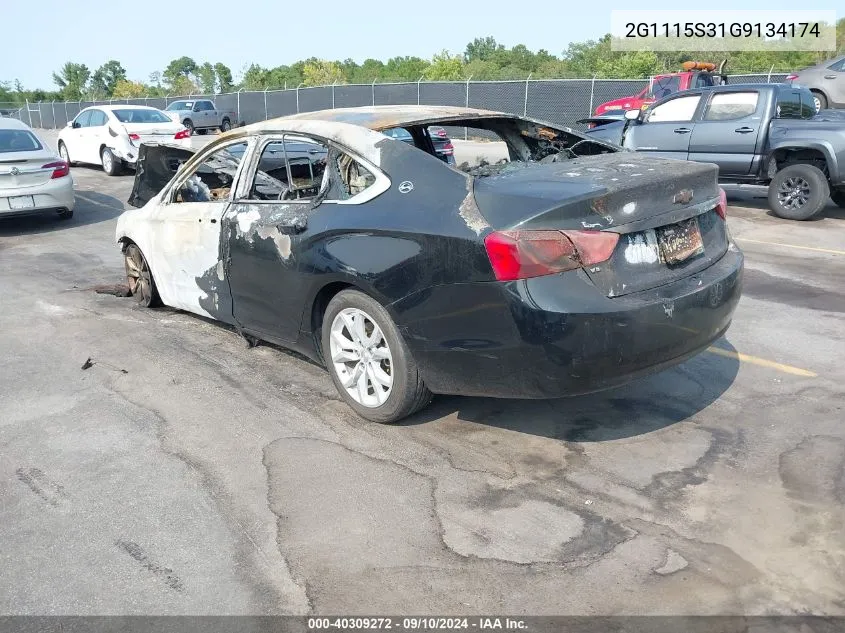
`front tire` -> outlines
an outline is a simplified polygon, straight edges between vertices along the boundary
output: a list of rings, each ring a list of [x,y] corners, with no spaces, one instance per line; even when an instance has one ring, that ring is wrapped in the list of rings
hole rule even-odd
[[[829,184],[823,172],[815,166],[807,164],[793,164],[778,171],[772,179],[769,186],[768,199],[770,209],[779,217],[792,220],[807,220],[819,213],[825,205],[830,194]]]
[[[68,163],[69,166],[74,166],[75,164],[70,158],[69,153],[66,146],[64,142],[59,141],[58,146],[58,151],[61,159]]]
[[[114,154],[107,146],[101,150],[101,162],[105,173],[110,176],[118,176],[122,171],[122,161],[114,155]]]
[[[135,243],[129,243],[124,250],[125,269],[130,293],[141,306],[149,308],[162,304],[148,263],[140,249]]]
[[[183,126],[188,129],[190,135],[193,135],[195,130],[194,125],[191,119],[185,119],[183,122]]]
[[[329,302],[324,316],[322,330],[322,348],[327,368],[342,399],[361,417],[378,423],[394,423],[421,409],[431,401],[432,395],[423,382],[414,359],[385,308],[371,297],[357,290],[343,290]]]

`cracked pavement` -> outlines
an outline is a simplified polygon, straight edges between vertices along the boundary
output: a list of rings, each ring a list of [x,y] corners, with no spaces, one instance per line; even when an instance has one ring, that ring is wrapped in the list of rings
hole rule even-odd
[[[610,392],[563,400],[531,401],[438,397],[430,408],[399,426],[381,426],[358,419],[340,402],[324,370],[290,352],[263,344],[250,350],[232,329],[171,309],[143,310],[127,299],[91,290],[122,282],[122,259],[113,239],[115,219],[131,189],[131,177],[108,178],[95,168],[76,167],[78,207],[72,222],[27,218],[0,221],[0,346],[4,358],[0,373],[0,613],[5,614],[629,614],[845,614],[845,456],[843,340],[845,256],[770,245],[786,243],[845,250],[845,214],[831,207],[824,219],[797,225],[766,215],[753,191],[731,192],[730,227],[746,253],[748,274],[744,296],[722,348],[815,373],[804,375],[706,352],[681,366]]]

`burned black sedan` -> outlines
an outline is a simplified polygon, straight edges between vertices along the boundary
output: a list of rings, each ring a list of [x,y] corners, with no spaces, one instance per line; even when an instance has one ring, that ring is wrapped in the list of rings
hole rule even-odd
[[[522,398],[549,398],[604,389],[681,362],[704,349],[727,330],[740,294],[744,258],[726,231],[726,206],[715,166],[642,156],[549,124],[502,113],[451,107],[385,106],[315,112],[267,121],[228,132],[196,154],[181,147],[149,145],[142,148],[129,209],[119,218],[116,237],[124,253],[130,290],[144,306],[162,303],[231,324],[247,337],[287,346],[325,364],[342,398],[362,417],[392,423],[427,405],[433,393]],[[428,126],[467,127],[470,134],[500,138],[508,159],[463,163],[461,170],[437,158]],[[414,143],[386,137],[381,130],[406,129]]]

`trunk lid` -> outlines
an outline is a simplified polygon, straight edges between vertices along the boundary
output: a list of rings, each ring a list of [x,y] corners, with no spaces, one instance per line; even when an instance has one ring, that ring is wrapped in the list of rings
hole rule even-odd
[[[173,140],[176,133],[182,129],[182,125],[176,122],[166,123],[125,123],[123,126],[127,134],[137,134],[140,138],[137,140],[129,138],[133,146],[138,147],[143,143],[163,143]]]
[[[44,165],[61,160],[48,151],[43,149],[34,151],[18,152],[5,152],[0,155],[0,190],[14,189],[42,185],[46,183],[51,179],[54,169],[50,168],[44,169]]]
[[[175,175],[181,165],[189,160],[194,155],[195,150],[180,146],[169,144],[141,144],[136,165],[135,177],[132,191],[127,202],[134,207],[142,207],[165,187]]]
[[[702,270],[721,257],[727,249],[725,222],[714,211],[719,197],[716,165],[650,157],[630,152],[620,152],[545,164],[514,164],[503,167],[497,175],[475,178],[474,195],[481,212],[495,230],[599,230],[620,233],[620,239],[610,260],[583,270],[607,296],[618,296],[663,285]],[[675,262],[671,262],[671,248],[689,235],[678,236],[682,227],[695,236],[695,227],[688,227],[693,217],[704,251]]]

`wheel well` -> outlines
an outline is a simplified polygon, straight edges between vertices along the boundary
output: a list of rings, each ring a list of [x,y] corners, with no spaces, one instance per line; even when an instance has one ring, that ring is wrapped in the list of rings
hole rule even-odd
[[[343,282],[333,282],[320,289],[313,302],[310,320],[312,334],[314,343],[314,347],[320,360],[323,361],[322,348],[322,332],[323,318],[328,305],[332,298],[344,289],[356,287],[351,284]]]
[[[229,121],[231,122],[229,117],[228,116],[224,116],[221,121]]]
[[[775,160],[778,171],[792,164],[809,164],[818,167],[825,175],[829,180],[829,171],[827,161],[825,156],[821,151],[813,149],[795,148],[786,148],[776,150],[773,154],[770,160]]]

